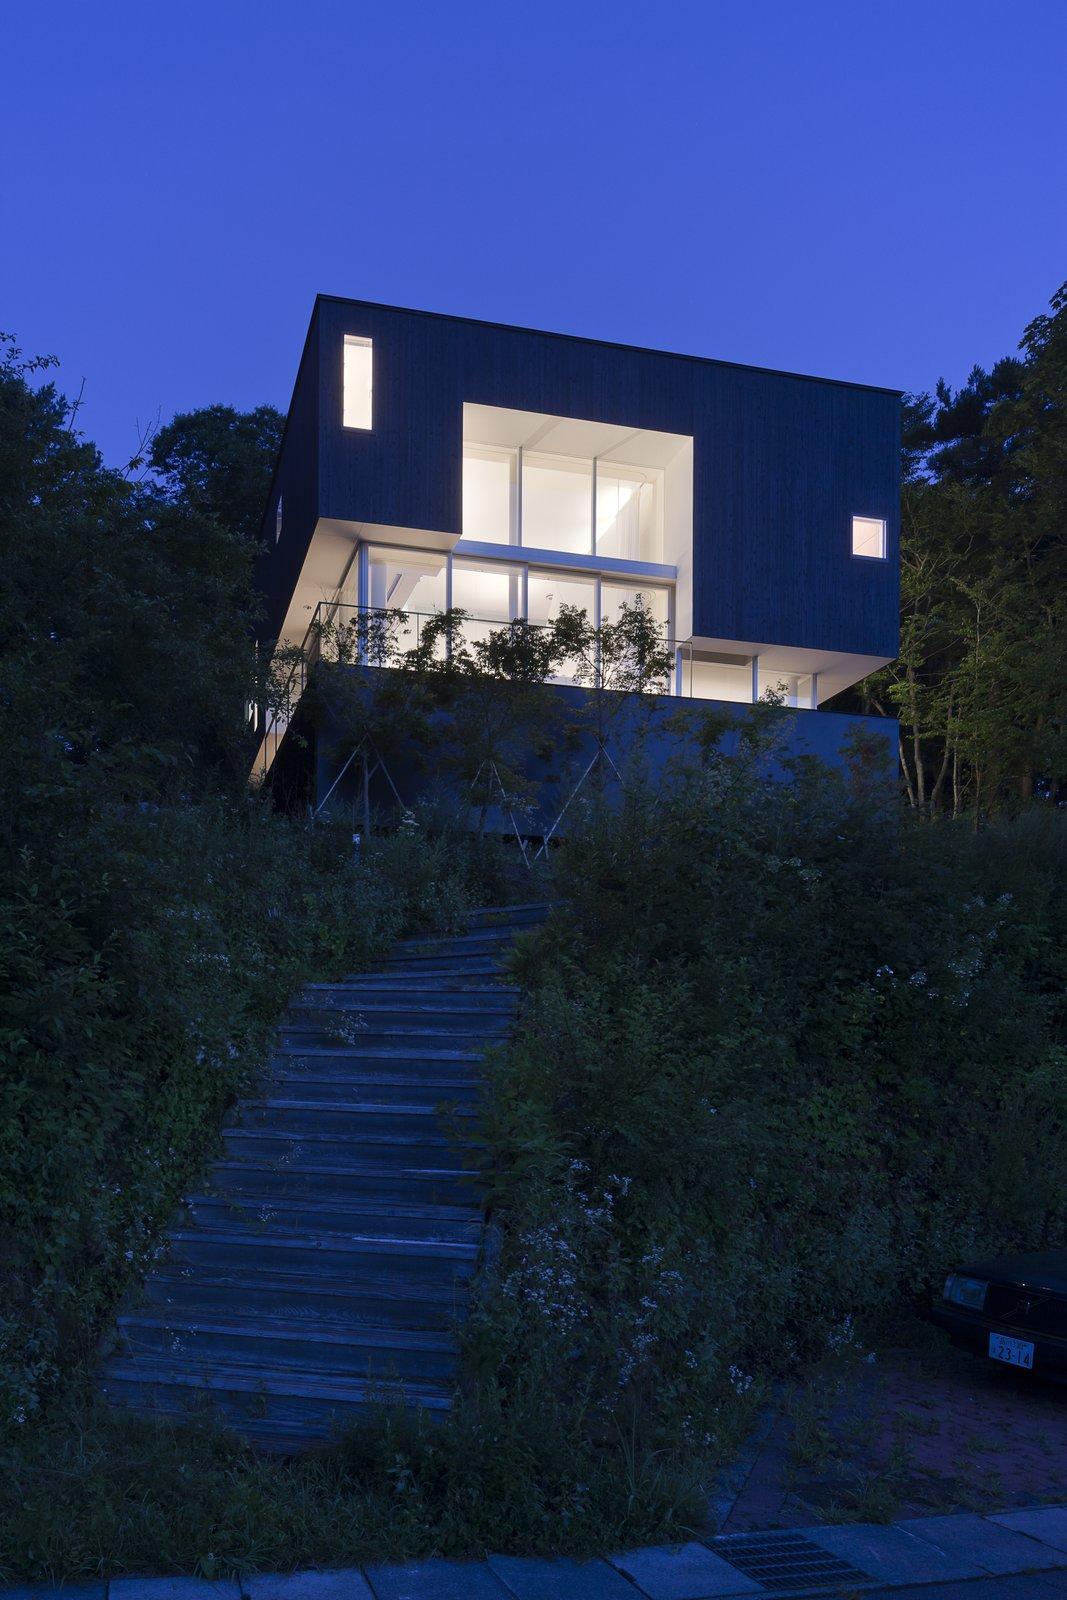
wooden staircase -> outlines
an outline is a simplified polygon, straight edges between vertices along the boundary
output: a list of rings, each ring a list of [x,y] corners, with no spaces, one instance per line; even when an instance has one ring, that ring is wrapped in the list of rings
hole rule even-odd
[[[372,971],[331,984],[312,984],[298,995],[281,1027],[269,1079],[257,1097],[240,1103],[223,1130],[224,1153],[168,1234],[168,1249],[143,1286],[143,1305],[118,1317],[115,1345],[102,1366],[101,1391],[115,1405],[171,1418],[201,1406],[261,1447],[290,1454],[320,1440],[380,1396],[439,1412],[450,1409],[458,1355],[456,1331],[479,1259],[483,1209],[469,1163],[477,1152],[471,1127],[483,1088],[482,1057],[509,1032],[517,1001],[516,990],[500,981],[503,956],[517,932],[543,919],[543,905],[523,905],[477,912],[463,936],[403,940]]]

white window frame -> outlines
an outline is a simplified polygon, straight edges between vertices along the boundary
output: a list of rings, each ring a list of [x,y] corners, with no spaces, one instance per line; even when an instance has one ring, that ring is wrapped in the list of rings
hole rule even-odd
[[[528,617],[529,579],[531,572],[538,577],[589,581],[593,585],[594,613],[590,620],[596,628],[601,625],[602,585],[664,591],[667,599],[667,638],[673,640],[675,621],[675,583],[612,569],[599,570],[586,564],[531,560],[529,554],[521,554],[518,546],[500,546],[501,557],[492,558],[460,546],[446,554],[446,610],[452,609],[453,567],[455,561],[474,567],[491,568],[495,566],[516,567],[521,570],[519,619]],[[369,607],[369,551],[373,541],[362,541],[358,549],[356,565],[360,609]],[[416,547],[398,546],[385,547],[375,543],[373,547],[395,549],[399,559],[406,553],[417,556],[421,553]]]
[[[884,561],[887,557],[887,519],[865,514],[853,514],[851,521],[851,555],[855,559]],[[879,540],[880,546],[877,552],[857,549],[857,524],[876,525],[880,530]]]
[[[345,334],[343,344],[342,377],[342,423],[346,430],[368,432],[373,430],[374,393],[374,347],[372,338],[357,335]],[[357,389],[354,370],[350,385],[349,350],[367,350],[367,381],[365,393],[361,383]]]
[[[590,469],[590,497],[588,543],[580,552],[560,549],[555,553],[564,557],[588,557],[595,563],[600,559],[619,559],[610,557],[600,557],[597,548],[597,509],[598,473],[602,470],[606,476],[616,475],[623,480],[651,484],[654,492],[654,513],[657,542],[663,548],[664,476],[662,469],[642,467],[623,462],[603,461],[598,457],[577,457],[541,451],[535,447],[486,445],[474,440],[463,440],[463,459],[470,451],[472,458],[509,460],[511,469],[511,488],[509,512],[508,544],[551,559],[554,547],[527,544],[524,539],[523,487],[525,460],[527,455],[544,462],[573,462]]]

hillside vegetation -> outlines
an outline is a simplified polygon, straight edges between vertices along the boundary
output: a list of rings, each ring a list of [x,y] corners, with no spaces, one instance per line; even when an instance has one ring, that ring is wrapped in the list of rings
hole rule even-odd
[[[264,496],[277,422],[265,407],[245,418],[220,406],[176,420],[126,473],[106,469],[43,374],[9,347],[0,374],[0,1411],[0,1573],[77,1575],[104,1571],[241,1569],[480,1549],[588,1549],[679,1535],[702,1518],[709,1483],[771,1381],[824,1350],[906,1336],[943,1270],[969,1251],[1065,1240],[1063,1014],[1067,849],[1056,799],[1062,735],[1052,673],[1011,701],[1012,757],[994,769],[978,744],[994,722],[953,723],[946,789],[904,806],[861,747],[843,777],[801,761],[789,786],[768,777],[782,714],[771,708],[747,721],[737,756],[716,754],[721,722],[703,722],[668,776],[629,772],[622,811],[603,812],[594,785],[544,883],[522,879],[500,846],[425,827],[352,848],[351,832],[280,815],[246,789],[245,703],[262,692],[250,578],[257,483]],[[300,982],[356,968],[403,930],[458,928],[470,905],[546,894],[555,912],[515,955],[525,1001],[516,1040],[494,1059],[486,1132],[494,1247],[465,1341],[465,1377],[453,1421],[438,1429],[386,1412],[299,1464],[262,1461],[204,1420],[173,1430],[111,1416],[91,1398],[92,1352],[114,1306],[153,1252],[170,1211],[212,1148],[222,1110],[258,1073],[274,1022]],[[1030,497],[1007,495],[1001,509],[1036,519],[1033,571],[1046,583],[1058,538],[1051,464]],[[973,655],[968,708],[1014,696],[1009,631],[997,657]],[[914,682],[948,683],[945,633]],[[918,749],[931,771],[947,726],[927,722]],[[907,655],[891,693],[910,694]]]

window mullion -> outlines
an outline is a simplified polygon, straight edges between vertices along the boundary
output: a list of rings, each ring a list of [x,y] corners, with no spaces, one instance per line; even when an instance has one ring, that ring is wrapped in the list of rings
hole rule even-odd
[[[597,498],[597,479],[598,463],[595,455],[592,460],[591,485],[591,511],[590,544],[589,552],[591,556],[596,557]]]

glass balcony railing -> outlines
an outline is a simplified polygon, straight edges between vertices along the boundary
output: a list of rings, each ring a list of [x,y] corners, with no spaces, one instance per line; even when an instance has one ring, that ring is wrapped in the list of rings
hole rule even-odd
[[[464,614],[361,607],[343,602],[320,602],[302,644],[274,685],[265,714],[256,770],[264,775],[272,765],[312,674],[319,663],[400,670],[440,665],[463,656],[465,664],[477,671],[480,645],[484,648],[494,635],[544,633],[553,624]],[[663,646],[671,662],[667,672],[651,671],[639,692],[702,700],[749,704],[768,695],[790,707],[805,709],[816,706],[814,676],[760,668],[757,658],[716,654],[668,637],[663,629]],[[581,662],[561,660],[549,683],[615,687],[608,673],[597,670],[598,635],[593,634],[589,653]],[[642,681],[639,670],[629,681]]]

